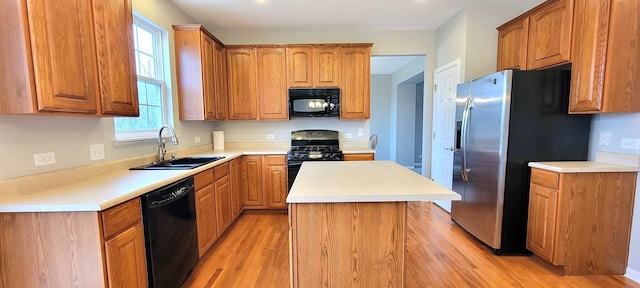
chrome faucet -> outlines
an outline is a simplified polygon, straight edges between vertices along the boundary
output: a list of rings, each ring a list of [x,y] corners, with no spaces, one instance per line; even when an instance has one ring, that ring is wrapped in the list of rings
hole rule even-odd
[[[162,137],[162,133],[165,128],[169,129],[169,132],[170,130],[172,136],[171,141],[173,145],[175,145],[179,144],[179,142],[174,130],[170,125],[163,125],[160,129],[158,135],[158,144],[157,157],[157,161],[160,162],[164,161],[165,153],[166,155],[165,141]]]

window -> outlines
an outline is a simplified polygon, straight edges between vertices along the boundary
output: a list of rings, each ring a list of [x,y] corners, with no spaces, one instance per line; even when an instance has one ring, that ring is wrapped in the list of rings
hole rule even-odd
[[[163,66],[164,59],[162,42],[164,31],[148,21],[136,16],[134,19],[133,31],[134,39],[134,48],[137,76],[137,82],[140,117],[114,117],[115,135],[116,140],[123,140],[125,141],[155,138],[158,130],[169,119],[167,109],[168,103]]]

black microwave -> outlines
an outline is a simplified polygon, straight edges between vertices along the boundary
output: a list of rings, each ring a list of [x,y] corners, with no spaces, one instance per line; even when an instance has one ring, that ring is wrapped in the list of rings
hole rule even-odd
[[[340,113],[340,88],[328,88],[324,89],[316,88],[314,89],[306,88],[304,89],[289,89],[288,95],[289,97],[289,118],[296,118],[321,117],[339,117]]]

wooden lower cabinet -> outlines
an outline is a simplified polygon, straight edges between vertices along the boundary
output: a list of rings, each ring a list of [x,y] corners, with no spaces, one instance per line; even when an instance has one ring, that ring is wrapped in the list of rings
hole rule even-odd
[[[343,160],[346,161],[369,161],[374,160],[374,154],[372,153],[365,153],[363,154],[344,154],[343,156]]]
[[[613,172],[559,173],[533,168],[531,178],[527,242],[527,248],[537,255],[555,265],[562,266],[565,275],[622,275],[626,273],[630,238],[630,233],[637,172]]]
[[[245,183],[242,188],[244,209],[283,209],[287,207],[286,202],[286,198],[288,191],[288,184],[286,158],[284,155],[251,155],[243,157],[243,173],[241,181]]]
[[[233,219],[237,218],[241,213],[243,208],[242,197],[242,184],[241,180],[242,170],[242,158],[237,158],[230,161],[229,168],[229,174],[231,193],[232,211]]]
[[[202,256],[215,242],[218,236],[216,214],[216,206],[213,181],[213,171],[210,169],[195,175],[194,179],[195,187],[195,198],[197,230],[198,239],[199,255]]]
[[[0,213],[0,287],[44,287],[43,283],[48,287],[147,287],[147,276],[140,199],[136,198],[101,212],[44,212]]]
[[[233,214],[232,205],[232,193],[229,176],[229,163],[225,163],[218,166],[214,167],[214,176],[215,180],[214,189],[215,196],[216,226],[219,236],[228,228],[235,218]]]

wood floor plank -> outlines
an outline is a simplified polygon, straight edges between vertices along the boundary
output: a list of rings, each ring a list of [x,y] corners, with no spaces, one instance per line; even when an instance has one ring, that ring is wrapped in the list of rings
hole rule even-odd
[[[407,215],[406,260],[406,271],[405,288],[432,288],[453,287],[457,288],[496,287],[510,287],[533,288],[544,287],[565,288],[616,288],[621,287],[640,288],[640,284],[634,282],[622,276],[562,276],[557,268],[534,256],[495,256],[488,249],[450,220],[449,213],[428,202],[413,202],[408,205]],[[191,276],[183,288],[276,287],[289,287],[288,224],[287,214],[243,214],[202,259]]]

